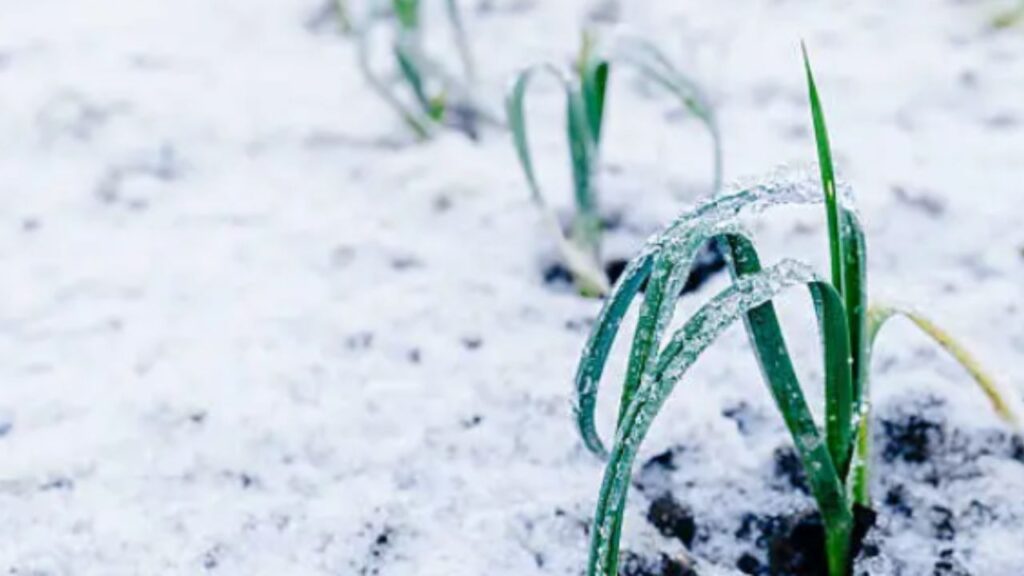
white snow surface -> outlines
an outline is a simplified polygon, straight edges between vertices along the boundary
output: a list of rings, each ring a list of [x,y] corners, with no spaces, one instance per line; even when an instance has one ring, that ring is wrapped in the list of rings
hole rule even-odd
[[[476,144],[453,132],[418,146],[362,81],[351,42],[333,31],[321,0],[0,0],[0,292],[0,570],[16,575],[283,574],[502,576],[582,574],[602,467],[576,437],[570,406],[575,365],[600,303],[543,281],[543,270],[558,257],[527,191],[507,134],[492,129]],[[868,237],[871,292],[913,302],[968,343],[1018,403],[1024,392],[1024,206],[1024,30],[991,31],[986,23],[1005,1],[622,1],[617,23],[655,41],[708,90],[722,124],[726,180],[763,175],[782,163],[808,163],[815,157],[798,41],[809,44],[840,170],[857,194]],[[729,572],[748,543],[733,537],[745,513],[772,514],[810,507],[811,501],[773,475],[773,452],[789,444],[741,330],[737,327],[702,359],[668,402],[638,460],[682,446],[681,466],[666,479],[676,498],[694,510],[699,536],[690,554]],[[881,511],[871,574],[1024,574],[1024,464],[995,450],[942,468],[952,478],[931,486],[922,467],[884,460],[880,423],[876,498],[899,483],[918,506],[909,519]],[[608,239],[609,256],[629,257],[643,240],[708,192],[710,155],[701,127],[629,75],[613,76],[605,140],[605,210],[624,222]],[[905,323],[896,321],[880,339],[872,386],[881,419],[921,407],[970,447],[1005,432],[965,373]],[[485,98],[496,110],[511,73],[538,61],[567,62],[577,48],[578,31],[606,1],[475,0],[466,13]],[[827,245],[820,206],[766,213],[753,222],[766,261],[794,255],[822,265]],[[569,206],[561,97],[553,85],[539,83],[529,102],[539,169],[555,204]],[[780,302],[811,400],[820,405],[820,362],[807,297],[797,293]],[[636,489],[630,498],[622,548],[648,555],[683,553],[645,521],[649,495]],[[609,435],[628,336],[617,343],[598,411],[603,432]],[[939,504],[952,513],[957,534],[945,539],[934,534]],[[721,277],[687,301],[688,310],[723,284]],[[944,553],[962,572],[934,568]]]

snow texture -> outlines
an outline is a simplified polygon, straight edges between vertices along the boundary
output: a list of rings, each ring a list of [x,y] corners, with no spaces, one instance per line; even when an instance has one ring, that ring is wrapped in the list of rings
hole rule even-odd
[[[571,405],[575,365],[600,304],[543,277],[558,255],[529,196],[507,134],[491,129],[475,144],[455,132],[418,145],[362,81],[351,42],[336,32],[326,0],[0,0],[0,239],[0,570],[18,575],[287,574],[501,576],[582,574],[602,467],[575,435]],[[726,181],[769,174],[779,163],[805,164],[815,158],[798,40],[810,48],[840,171],[856,192],[868,242],[871,292],[913,302],[965,341],[1020,402],[1024,351],[1024,208],[1024,30],[992,31],[987,22],[1008,2],[694,1],[471,0],[465,12],[486,101],[499,110],[503,90],[516,69],[540,61],[568,62],[586,22],[627,27],[658,43],[707,90],[721,121]],[[877,409],[874,493],[880,520],[859,570],[877,574],[1012,576],[1024,573],[1024,448],[1011,439],[961,370],[902,320],[881,334],[872,383]],[[786,452],[790,445],[740,328],[728,330],[677,387],[640,451],[622,547],[639,558],[676,557],[685,550],[647,521],[649,505],[666,491],[694,514],[695,534],[688,553],[727,572],[765,560],[755,541],[759,523],[812,505]],[[704,129],[646,84],[626,73],[613,76],[604,141],[603,210],[615,226],[607,239],[607,259],[629,258],[649,236],[709,192],[711,153]],[[810,205],[750,218],[766,263],[799,256],[822,270],[827,247],[821,206]],[[570,199],[561,96],[554,84],[539,83],[529,103],[538,172],[556,205],[567,209]],[[779,301],[810,401],[820,408],[820,361],[806,294]],[[621,337],[603,385],[597,423],[608,437],[626,349]],[[726,283],[719,277],[682,304],[680,318]],[[426,1],[440,31],[441,2]],[[622,327],[630,335],[636,310]]]

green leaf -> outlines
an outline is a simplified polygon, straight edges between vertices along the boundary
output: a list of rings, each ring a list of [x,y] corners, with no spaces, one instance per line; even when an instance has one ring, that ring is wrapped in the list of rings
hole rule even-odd
[[[621,423],[630,404],[645,375],[652,372],[661,344],[661,340],[671,318],[683,283],[689,274],[696,251],[684,249],[677,250],[667,250],[655,254],[652,273],[648,280],[644,298],[633,340],[619,407],[619,423]]]
[[[609,63],[596,55],[590,35],[585,33],[579,61],[577,68],[580,77],[581,91],[585,107],[590,137],[592,139],[594,148],[599,148],[602,131],[606,92],[609,73]]]
[[[401,26],[407,30],[416,30],[419,26],[419,20],[420,4],[419,0],[393,0],[393,8],[396,18]]]
[[[429,99],[427,114],[434,122],[441,122],[444,118],[447,110],[446,97],[443,92]]]
[[[744,233],[733,225],[737,216],[744,212],[755,213],[783,206],[813,203],[821,200],[811,187],[817,184],[810,181],[794,181],[784,178],[774,179],[771,185],[758,186],[712,197],[680,216],[660,235],[648,243],[639,256],[629,263],[621,279],[602,309],[581,358],[576,379],[577,396],[576,401],[577,426],[588,448],[597,454],[604,454],[604,447],[594,427],[594,409],[601,377],[610,347],[622,318],[641,285],[654,268],[655,256],[667,246],[674,246],[678,250],[685,245],[694,254],[703,246],[725,233],[746,237]],[[631,384],[637,380],[634,375],[627,379],[623,392],[628,397]],[[643,317],[638,324],[638,331],[653,330],[653,325],[641,324]],[[655,283],[651,299],[664,297]],[[733,253],[734,260],[741,265],[747,260],[736,260],[747,253]],[[786,351],[784,347],[766,346],[767,350]],[[633,362],[636,371],[641,365],[638,359]],[[780,362],[771,358],[770,365]],[[620,412],[625,409],[623,404],[619,408]]]
[[[844,264],[845,268],[844,275],[845,287],[844,298],[850,334],[851,360],[851,369],[853,376],[853,387],[852,391],[855,417],[859,413],[863,395],[864,382],[868,379],[869,368],[866,364],[869,346],[867,324],[868,298],[867,292],[866,251],[865,237],[859,220],[854,212],[843,208],[841,212],[843,236]]]
[[[566,263],[573,275],[578,288],[586,295],[600,295],[608,291],[608,282],[600,265],[598,247],[600,239],[600,221],[597,214],[596,201],[584,189],[589,186],[592,154],[586,140],[586,120],[579,95],[568,78],[554,66],[544,65],[526,69],[515,78],[506,98],[506,112],[514,146],[534,201],[542,210],[559,244],[559,248]],[[528,139],[525,105],[525,97],[532,78],[539,73],[548,73],[560,82],[566,94],[567,120],[567,132],[577,207],[571,240],[565,237],[552,210],[548,207],[535,171]]]
[[[689,353],[715,339],[692,324],[696,316],[685,324],[696,332],[676,332],[667,345],[661,346],[662,336],[679,297],[678,283],[687,276],[696,252],[708,241],[727,243],[735,282],[731,288],[752,299],[748,308],[721,294],[697,314],[723,331],[734,318],[744,317],[767,384],[792,435],[826,525],[827,543],[833,575],[844,576],[848,563],[852,514],[840,468],[846,466],[852,444],[851,389],[843,298],[830,284],[814,279],[810,287],[823,339],[828,395],[833,400],[826,406],[827,420],[824,435],[815,424],[791,362],[771,299],[774,292],[764,282],[782,282],[808,272],[798,266],[764,273],[748,235],[738,226],[737,216],[745,210],[754,212],[781,205],[819,202],[812,182],[775,178],[771,183],[711,198],[680,217],[660,235],[654,238],[629,267],[599,316],[577,371],[577,425],[589,449],[603,455],[603,447],[594,425],[594,411],[601,375],[620,322],[643,281],[647,284],[625,378],[616,434],[597,510],[599,532],[592,540],[590,574],[614,574],[632,457],[630,450],[637,450],[642,437],[629,436],[636,417],[647,427],[655,415],[635,406],[651,402],[654,387],[674,385],[686,370],[672,358],[696,359]]]
[[[749,311],[744,321],[764,378],[795,444],[825,524],[831,575],[844,576],[848,561],[850,532],[852,525],[851,509],[846,499],[842,481],[850,460],[852,425],[849,400],[850,386],[845,318],[841,299],[836,290],[824,282],[811,286],[825,355],[826,415],[826,432],[827,454],[823,455],[813,443],[805,442],[806,438],[817,438],[817,429],[803,396],[773,304],[769,301]],[[730,269],[736,279],[760,272],[761,268],[757,254],[749,240],[736,234],[727,238]]]
[[[572,237],[576,244],[588,252],[599,255],[602,228],[598,208],[598,200],[595,186],[597,151],[588,125],[586,105],[580,92],[574,89],[568,92],[566,109],[568,137],[576,208],[574,215],[573,233]]]
[[[863,233],[855,214],[844,206],[838,198],[830,143],[822,106],[805,46],[801,43],[810,102],[821,180],[824,193],[828,230],[832,282],[843,298],[847,324],[848,369],[850,376],[843,379],[850,381],[850,394],[839,397],[829,396],[829,402],[849,402],[849,406],[840,408],[841,413],[859,417],[862,394],[862,382],[866,376],[861,363],[868,344],[865,332],[866,320],[866,251]],[[845,479],[850,454],[844,453],[843,457],[836,461]]]
[[[366,30],[358,29],[353,31],[356,35],[357,60],[360,70],[372,90],[395,111],[398,116],[412,129],[421,140],[429,138],[431,134],[431,127],[427,124],[427,120],[422,114],[418,114],[408,108],[370,66],[369,36]]]
[[[823,290],[814,294],[814,299],[819,321],[825,366],[826,437],[830,455],[838,471],[840,478],[845,478],[849,469],[853,446],[853,386],[850,362],[849,333],[845,310],[841,297],[830,285],[831,291]]]
[[[836,191],[834,172],[830,145],[821,104],[815,83],[805,45],[801,44],[809,93],[811,110],[818,156],[818,160],[825,200],[828,228],[832,277],[832,283],[840,293],[845,295],[846,287],[844,276],[842,237],[840,227],[840,209]]]
[[[621,524],[633,463],[642,441],[666,399],[694,362],[727,328],[753,310],[767,303],[782,290],[795,285],[806,285],[823,298],[839,298],[827,284],[816,280],[808,270],[798,263],[785,262],[762,272],[752,273],[742,277],[698,310],[673,336],[655,362],[650,364],[654,369],[635,393],[621,420],[610,455],[598,502],[587,571],[590,576],[615,576],[617,569]],[[806,406],[799,385],[795,385],[781,401],[802,434],[796,437],[798,451],[816,464],[809,469],[812,486],[828,496],[821,499],[823,517],[830,529],[829,544],[848,546],[852,521],[843,489],[821,437]]]
[[[649,277],[652,267],[653,258],[650,253],[644,252],[628,264],[595,321],[594,328],[584,349],[576,374],[576,398],[574,409],[578,429],[586,447],[593,453],[602,457],[606,456],[606,450],[597,432],[594,420],[594,414],[599,385],[611,347],[619,330],[623,318],[638,293],[641,286]]]
[[[422,111],[429,117],[432,108],[431,99],[426,92],[424,79],[415,54],[406,43],[399,42],[394,47],[394,54],[401,74]]]

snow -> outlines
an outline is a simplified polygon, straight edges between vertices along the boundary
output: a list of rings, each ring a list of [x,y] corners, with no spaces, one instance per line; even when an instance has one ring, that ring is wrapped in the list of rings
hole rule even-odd
[[[0,186],[7,199],[0,208],[0,567],[10,574],[183,574],[580,575],[603,466],[583,449],[570,416],[574,369],[599,303],[542,281],[543,269],[558,256],[526,189],[508,136],[492,130],[477,144],[452,133],[418,146],[360,78],[352,45],[323,22],[324,0],[0,1]],[[764,1],[743,3],[647,0],[621,3],[619,21],[656,42],[707,89],[721,120],[726,180],[770,174],[777,164],[809,162],[814,154],[798,41],[809,44],[840,170],[856,192],[868,239],[872,293],[914,302],[967,343],[1020,400],[1024,379],[1015,368],[1024,351],[1024,216],[1019,199],[1024,173],[1024,32],[991,32],[986,22],[1005,2]],[[637,461],[683,445],[685,465],[665,479],[699,522],[695,555],[728,568],[741,546],[732,535],[744,512],[771,514],[810,504],[799,491],[773,488],[773,452],[789,444],[740,329],[733,329],[702,359],[666,404]],[[604,154],[608,169],[605,208],[626,222],[608,241],[610,255],[623,258],[708,191],[711,156],[703,129],[626,75],[613,81]],[[910,500],[923,510],[911,520],[882,516],[876,574],[929,574],[945,549],[971,574],[1010,576],[1024,572],[1020,462],[976,449],[975,473],[938,487],[914,484]],[[904,323],[894,323],[881,338],[873,386],[881,417],[919,402],[977,447],[1002,429],[962,371]],[[466,14],[486,99],[497,104],[512,72],[535,61],[565,61],[576,50],[578,29],[601,2],[481,0]],[[766,262],[799,255],[821,266],[826,248],[820,206],[769,213],[753,223]],[[569,202],[561,97],[552,84],[530,95],[538,173],[558,206]],[[821,379],[809,307],[803,294],[781,301],[806,383]],[[622,547],[647,554],[682,552],[644,521],[648,494],[631,494]],[[628,338],[620,338],[599,400],[599,425],[608,437]],[[877,498],[896,483],[909,484],[921,470],[897,461],[876,467]],[[936,542],[928,512],[943,502],[958,519],[956,538]],[[975,521],[972,499],[998,512],[994,521]],[[750,434],[722,413],[743,405]],[[721,281],[699,292],[707,300]]]

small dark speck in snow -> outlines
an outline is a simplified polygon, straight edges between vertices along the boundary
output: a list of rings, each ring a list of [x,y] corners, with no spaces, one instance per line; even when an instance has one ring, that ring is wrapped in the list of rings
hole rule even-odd
[[[895,513],[905,517],[913,517],[913,510],[908,501],[908,496],[906,488],[902,484],[898,484],[889,489],[884,500],[884,505]]]
[[[422,351],[418,348],[411,348],[407,353],[407,357],[408,361],[412,364],[420,364],[422,360]]]
[[[372,347],[374,336],[372,332],[358,332],[347,337],[345,341],[345,346],[351,350],[366,350]]]
[[[63,476],[58,476],[47,481],[40,486],[40,490],[45,491],[69,491],[74,489],[74,481],[70,478]]]
[[[412,255],[400,255],[392,257],[391,261],[391,266],[394,270],[401,271],[418,268],[422,267],[422,262],[416,257]]]
[[[726,418],[732,420],[736,423],[737,428],[740,433],[745,435],[749,433],[750,429],[749,420],[751,416],[751,406],[746,402],[742,401],[736,404],[728,406],[722,409],[722,415]]]
[[[543,275],[543,281],[549,285],[557,285],[563,288],[567,288],[571,286],[573,281],[572,275],[566,266],[559,262],[555,262],[544,268]]]
[[[0,438],[1,438],[9,434],[13,428],[14,424],[12,415],[4,410],[0,410]]]
[[[219,564],[219,547],[215,547],[203,553],[202,561],[202,565],[205,570],[210,571],[216,569]]]
[[[247,489],[252,487],[258,483],[258,479],[253,476],[246,473],[241,473],[239,476],[239,481],[243,489]]]
[[[936,563],[932,572],[933,576],[970,576],[970,572],[960,564],[954,555],[953,550],[947,549],[940,552],[940,558]]]
[[[1020,463],[1024,463],[1024,435],[1016,434],[1012,437],[1011,444],[1011,458]]]
[[[451,209],[452,205],[452,200],[447,196],[442,194],[435,197],[432,203],[432,206],[435,212],[440,213],[446,212]]]
[[[783,446],[776,449],[773,454],[774,466],[774,472],[777,477],[785,480],[790,488],[795,489],[803,493],[808,494],[809,490],[805,473],[800,459],[795,450],[790,446]]]
[[[330,258],[331,265],[336,268],[344,268],[353,262],[356,254],[355,249],[349,246],[337,246],[331,251]]]
[[[26,233],[30,233],[38,230],[41,226],[41,220],[37,218],[33,217],[27,217],[22,220],[21,225],[21,230]]]
[[[948,541],[953,540],[956,534],[956,530],[953,523],[954,520],[953,513],[950,509],[942,506],[932,506],[931,513],[933,527],[936,538],[943,541]]]
[[[897,202],[909,207],[917,210],[931,217],[941,217],[946,211],[946,203],[943,198],[929,191],[911,191],[907,187],[900,185],[894,185],[892,188],[892,193]]]
[[[984,122],[987,127],[998,130],[1009,129],[1015,128],[1020,124],[1020,120],[1010,112],[1002,112],[993,115],[986,118]]]

